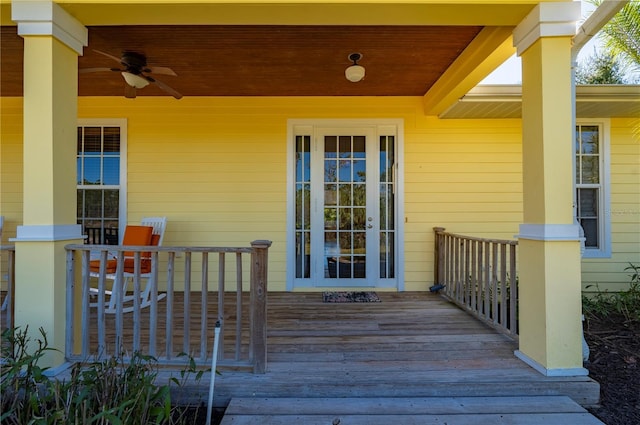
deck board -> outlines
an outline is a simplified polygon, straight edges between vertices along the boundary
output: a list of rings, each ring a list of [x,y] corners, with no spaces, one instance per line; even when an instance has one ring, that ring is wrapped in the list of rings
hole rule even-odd
[[[579,414],[551,413],[502,414],[501,413],[480,415],[476,414],[462,415],[353,415],[345,415],[338,418],[332,415],[292,415],[234,416],[225,416],[220,425],[287,425],[294,424],[317,425],[326,425],[334,423],[341,425],[385,425],[397,423],[404,425],[441,425],[445,424],[466,425],[484,425],[488,424],[521,425],[605,425],[588,413]],[[340,422],[336,422],[339,418]]]
[[[516,342],[495,331],[437,295],[426,293],[410,293],[378,292],[381,303],[322,303],[322,293],[268,293],[268,339],[267,374],[259,375],[222,368],[216,378],[214,404],[225,407],[231,399],[241,398],[340,397],[395,397],[568,396],[584,406],[598,403],[599,385],[588,377],[554,378],[545,377],[515,357]],[[178,395],[187,399],[195,393],[207,394],[209,374],[205,374],[199,386]],[[306,423],[289,419],[289,423]],[[572,423],[558,420],[564,425]]]
[[[323,425],[330,424],[348,425],[429,424],[440,425],[449,423],[459,425],[503,424],[522,425],[544,424],[559,425],[603,425],[600,421],[568,397],[563,396],[491,397],[469,397],[395,398],[391,397],[363,398],[246,398],[232,399],[226,410],[221,425],[243,425],[266,424],[272,425],[298,423]]]

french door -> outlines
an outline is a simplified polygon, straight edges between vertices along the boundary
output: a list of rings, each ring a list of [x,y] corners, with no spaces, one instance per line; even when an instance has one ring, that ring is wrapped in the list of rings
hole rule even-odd
[[[316,127],[309,135],[296,135],[295,140],[295,264],[295,278],[297,286],[328,287],[369,287],[390,286],[391,281],[395,282],[396,242],[395,207],[395,135],[379,135],[376,126],[364,127]]]

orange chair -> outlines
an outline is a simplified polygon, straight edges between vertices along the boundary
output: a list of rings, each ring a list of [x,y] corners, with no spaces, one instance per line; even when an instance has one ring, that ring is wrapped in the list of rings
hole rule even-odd
[[[152,245],[153,226],[140,226],[126,225],[122,243],[123,246],[145,246]],[[125,273],[134,273],[134,253],[130,251],[125,251],[124,254],[125,261],[124,268]],[[142,253],[141,273],[150,273],[150,253]],[[117,259],[111,259],[107,261],[106,270],[106,274],[112,274],[116,272],[117,264]],[[100,260],[92,260],[90,263],[90,271],[93,273],[99,273],[100,269]]]
[[[156,222],[150,222],[151,225],[127,225],[123,237],[122,246],[158,246],[162,241],[167,218],[157,218]],[[128,304],[123,308],[123,312],[133,311],[133,305],[129,306],[134,300],[134,295],[127,295],[128,284],[133,280],[135,272],[135,259],[133,251],[124,251],[124,258],[123,271],[124,283],[120,286],[123,290],[123,302]],[[151,252],[141,252],[140,257],[140,277],[146,279],[146,284],[140,294],[140,308],[148,307],[151,302],[151,286],[149,282],[152,270]],[[109,298],[105,306],[105,313],[116,313],[116,292],[120,287],[113,286],[111,291],[105,289],[105,293]],[[117,259],[108,259],[105,268],[105,278],[116,282]],[[90,260],[90,275],[99,279],[101,260]],[[91,288],[92,295],[98,295],[98,288]],[[164,298],[167,294],[158,294],[157,300]],[[90,303],[91,306],[97,306],[97,303]]]

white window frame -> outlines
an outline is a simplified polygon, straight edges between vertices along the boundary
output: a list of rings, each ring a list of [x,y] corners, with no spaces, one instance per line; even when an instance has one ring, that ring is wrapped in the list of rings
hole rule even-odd
[[[89,127],[93,126],[104,127],[120,127],[120,167],[119,204],[119,208],[118,212],[119,216],[118,231],[120,243],[127,223],[127,174],[127,122],[127,118],[98,118],[96,119],[79,119],[77,123],[77,127]],[[84,186],[75,184],[78,189],[84,188]]]
[[[610,186],[610,119],[576,119],[576,131],[578,126],[598,126],[600,138],[599,141],[599,149],[600,155],[599,160],[600,182],[599,187],[598,212],[599,223],[598,230],[598,236],[600,243],[598,248],[585,247],[583,254],[583,258],[611,258],[611,220],[610,195],[611,191]],[[583,186],[576,183],[576,174],[574,171],[574,196],[577,196],[577,189]],[[577,211],[578,207],[576,198],[575,203],[575,215],[577,218]],[[574,170],[576,170],[576,155],[574,150]],[[583,187],[594,187],[590,184]]]

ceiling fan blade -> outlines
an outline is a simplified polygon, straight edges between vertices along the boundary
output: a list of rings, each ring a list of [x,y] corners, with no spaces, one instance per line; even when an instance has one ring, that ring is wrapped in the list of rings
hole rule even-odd
[[[126,99],[127,98],[136,98],[136,89],[128,84],[125,83],[124,94]]]
[[[94,49],[94,52],[98,53],[114,60],[119,63],[123,63],[122,62],[121,58],[119,58],[108,53],[107,53],[97,50]]]
[[[145,75],[145,78],[152,83],[156,84],[156,85],[164,91],[171,95],[175,98],[177,99],[181,99],[182,95],[178,92],[166,84],[160,81]]]
[[[84,73],[102,72],[109,71],[121,71],[120,69],[116,68],[96,67],[98,68],[85,68],[79,69],[79,73],[83,74]]]
[[[154,74],[164,75],[177,76],[177,75],[171,68],[165,67],[147,67],[148,71],[146,72],[150,72]]]

